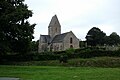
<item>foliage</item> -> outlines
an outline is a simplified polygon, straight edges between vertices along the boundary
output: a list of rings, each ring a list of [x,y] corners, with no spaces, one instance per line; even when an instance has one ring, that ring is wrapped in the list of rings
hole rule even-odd
[[[56,60],[60,58],[60,55],[55,54],[57,55],[53,54],[41,54],[37,53],[34,53],[30,54],[26,54],[22,55],[24,54],[20,55],[22,54],[12,55],[7,55],[1,56],[1,60],[0,58],[1,62],[8,62],[6,61],[10,62],[17,61],[17,62],[24,61],[37,61],[50,60]]]
[[[112,32],[110,35],[105,37],[105,43],[106,45],[115,46],[119,46],[120,42],[120,37],[116,32]]]
[[[96,57],[94,58],[80,59],[81,58],[73,59],[72,59],[68,61],[69,63],[68,64],[72,66],[81,67],[113,67],[111,68],[116,67],[120,67],[120,57]]]
[[[120,36],[115,32],[114,32],[110,34],[109,39],[110,37],[109,45],[119,45],[120,43]]]
[[[111,68],[115,67],[113,68],[118,67],[120,67],[120,57],[95,57],[93,58],[84,58],[86,59],[81,58],[71,59],[67,60],[67,64],[66,62],[61,62],[60,64],[59,60],[54,60],[40,61],[26,61],[16,62],[14,61],[15,62],[11,62],[1,63],[4,65],[15,65],[24,66],[22,65],[27,66],[66,66],[81,67],[113,67]]]
[[[68,56],[66,55],[61,55],[59,60],[61,64],[62,63],[67,63],[68,61]]]
[[[62,61],[63,59],[66,63],[68,60],[68,59],[79,58],[86,58],[101,57],[105,56],[112,57],[120,57],[120,50],[114,51],[107,51],[103,49],[100,49],[96,47],[92,48],[94,47],[89,47],[91,48],[78,49],[74,50],[74,52],[69,54],[65,52],[63,52],[59,53],[61,52],[56,53],[58,52],[53,53],[55,52],[41,53],[36,53],[32,52],[34,53],[24,54],[25,55],[21,54],[10,55],[6,55],[0,56],[0,61],[3,62],[3,63],[8,61],[9,62],[18,61],[16,62],[23,61],[36,61],[51,60],[60,60],[61,58],[61,56],[63,56]]]
[[[65,52],[65,54],[70,54],[74,53],[75,49],[71,48],[69,50],[68,48]]]
[[[85,41],[79,41],[79,46],[80,48],[84,48],[87,47],[87,42]]]
[[[93,28],[89,30],[86,36],[87,44],[91,46],[102,45],[104,44],[104,36],[105,38],[106,34],[98,28],[97,27],[93,27]]]
[[[98,46],[96,45],[102,46],[100,45],[104,46],[103,45],[118,46],[120,43],[120,37],[116,32],[112,32],[109,36],[106,36],[106,34],[98,28],[94,27],[93,28],[89,30],[86,36],[86,40],[88,45],[91,46]]]
[[[39,40],[35,41],[32,41],[31,44],[31,51],[33,52],[37,52],[38,50],[38,48]]]
[[[30,24],[27,19],[30,17],[32,17],[32,11],[28,9],[27,5],[22,2],[25,0],[0,0],[0,53],[3,53],[4,54],[8,52],[16,52],[14,53],[18,52],[21,53],[30,51],[30,44],[33,38],[33,32],[35,31],[33,31],[35,24]]]

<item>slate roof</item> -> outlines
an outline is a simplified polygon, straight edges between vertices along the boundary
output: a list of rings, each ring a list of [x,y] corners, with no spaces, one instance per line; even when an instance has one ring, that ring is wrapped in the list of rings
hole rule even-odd
[[[52,41],[51,43],[55,43],[62,42],[67,34],[71,32],[67,32],[67,33],[60,34],[55,36]]]
[[[41,42],[46,43],[51,43],[49,44],[54,43],[56,43],[63,42],[63,41],[67,34],[71,33],[69,32],[67,32],[62,34],[56,35],[53,39],[49,36],[51,35],[43,35],[39,36],[41,37]]]
[[[50,35],[42,35],[40,36],[41,38],[41,42],[46,43],[50,43],[51,39]]]

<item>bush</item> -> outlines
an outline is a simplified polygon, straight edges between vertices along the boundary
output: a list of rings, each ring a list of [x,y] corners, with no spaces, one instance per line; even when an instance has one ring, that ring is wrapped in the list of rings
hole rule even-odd
[[[67,63],[68,61],[68,56],[66,55],[61,55],[59,60],[61,64],[62,63]]]
[[[118,57],[97,57],[93,58],[81,59],[80,58],[76,59],[73,59],[69,60],[68,65],[72,66],[83,67],[120,67],[120,58]]]

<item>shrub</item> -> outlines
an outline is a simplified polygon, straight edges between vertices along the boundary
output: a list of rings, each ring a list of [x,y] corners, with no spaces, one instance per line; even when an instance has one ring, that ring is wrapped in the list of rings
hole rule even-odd
[[[61,55],[59,60],[61,64],[62,63],[67,63],[68,61],[68,56],[66,55]]]

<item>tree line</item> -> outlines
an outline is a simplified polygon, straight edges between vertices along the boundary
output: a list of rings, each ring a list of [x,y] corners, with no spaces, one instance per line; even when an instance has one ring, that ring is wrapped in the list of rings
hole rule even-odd
[[[108,37],[105,32],[101,31],[99,28],[95,27],[93,27],[93,28],[89,30],[86,36],[87,45],[91,46],[95,46],[100,45],[98,46],[103,46],[107,45],[111,46],[115,45],[113,46],[118,46],[120,43],[120,37],[116,32],[112,32]]]

